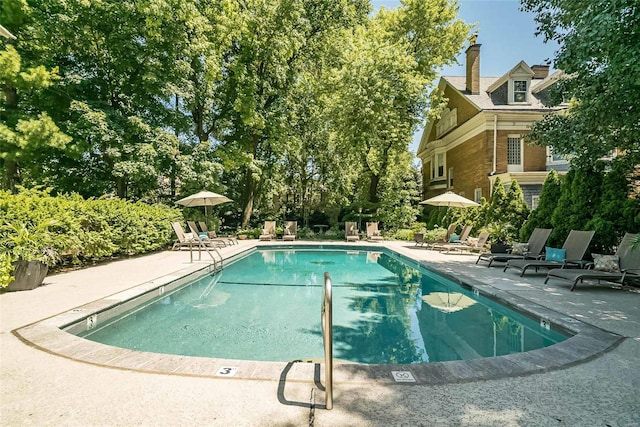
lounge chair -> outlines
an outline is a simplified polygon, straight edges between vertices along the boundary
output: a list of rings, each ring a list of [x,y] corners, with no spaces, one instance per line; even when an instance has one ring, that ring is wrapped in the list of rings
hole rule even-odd
[[[414,233],[414,234],[413,238],[415,242],[415,246],[423,246],[425,242],[424,237],[424,233]]]
[[[445,250],[447,254],[451,251],[458,251],[462,252],[464,251],[468,252],[475,251],[481,251],[485,250],[485,245],[489,237],[489,233],[483,232],[479,234],[476,242],[472,243],[470,241],[471,237],[466,239],[467,243],[463,244],[455,243],[446,244],[442,245],[443,250]]]
[[[538,269],[543,268],[552,269],[558,267],[562,268],[571,267],[584,267],[582,259],[595,233],[594,231],[583,231],[571,230],[564,243],[562,248],[565,252],[564,259],[554,260],[549,260],[549,247],[547,250],[547,259],[528,260],[526,259],[515,259],[509,260],[505,266],[503,272],[510,268],[515,268],[521,271],[520,277],[524,276],[527,269],[532,268]]]
[[[198,224],[201,230],[204,232],[208,233],[209,238],[216,239],[220,239],[229,242],[229,244],[233,244],[234,245],[238,244],[237,238],[228,236],[223,237],[219,237],[217,236],[215,231],[210,231],[204,221],[199,221]]]
[[[263,241],[266,240],[272,240],[276,238],[276,222],[274,221],[265,221],[263,231],[261,235],[259,236],[259,240]]]
[[[296,237],[297,229],[297,222],[295,221],[286,221],[285,226],[283,237],[284,242],[285,241],[294,241]]]
[[[367,222],[367,240],[372,241],[380,241],[384,240],[380,233],[378,229],[378,222],[370,222],[372,223]]]
[[[453,234],[457,228],[457,224],[453,223],[448,227],[446,232],[439,238],[435,240],[424,241],[424,242],[422,246],[428,247],[427,248],[443,244],[449,243],[450,238]]]
[[[472,229],[472,225],[465,225],[458,240],[453,242],[449,241],[444,243],[435,244],[431,245],[431,248],[441,251],[445,250],[447,245],[467,245],[469,236]]]
[[[513,249],[507,253],[488,253],[480,254],[476,262],[477,265],[479,261],[488,261],[488,268],[495,262],[506,262],[512,259],[537,259],[544,249],[547,240],[552,230],[552,229],[535,228],[528,240],[521,253],[515,253]],[[517,244],[513,246],[515,248]]]
[[[574,290],[578,282],[582,283],[585,280],[603,280],[623,284],[627,281],[640,279],[640,249],[633,249],[632,246],[639,234],[634,234],[626,233],[619,245],[615,254],[618,258],[619,262],[619,270],[611,269],[614,271],[596,270],[595,268],[578,270],[574,269],[553,269],[549,271],[545,280],[545,284],[551,279],[555,279],[568,281],[572,283],[570,290]]]
[[[172,222],[171,225],[177,237],[172,246],[172,250],[179,250],[185,247],[190,248],[197,246],[197,242],[194,238],[192,233],[186,234],[181,224],[177,222]]]
[[[352,241],[357,241],[360,239],[359,234],[358,227],[356,222],[345,222],[345,237],[347,242]]]
[[[199,231],[194,221],[187,221],[188,226],[195,239],[206,246],[215,247],[219,247],[226,246],[230,243],[227,241],[222,239],[218,239],[210,238],[208,232],[203,231]]]

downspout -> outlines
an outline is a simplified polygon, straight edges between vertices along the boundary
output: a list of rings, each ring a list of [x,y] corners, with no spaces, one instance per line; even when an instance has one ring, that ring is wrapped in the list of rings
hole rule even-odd
[[[494,114],[494,118],[493,141],[493,168],[489,175],[489,176],[493,176],[496,174],[497,168],[497,114]],[[492,190],[493,181],[490,180],[490,193],[491,195],[493,188]]]

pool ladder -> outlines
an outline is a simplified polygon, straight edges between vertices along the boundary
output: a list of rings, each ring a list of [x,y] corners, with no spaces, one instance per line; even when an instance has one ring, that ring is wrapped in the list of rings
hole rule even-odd
[[[222,270],[223,266],[223,258],[217,247],[206,246],[202,240],[197,243],[198,256],[198,260],[201,260],[201,254],[203,250],[211,257],[212,263],[210,266],[213,265],[213,271],[209,271],[214,273]],[[190,261],[193,262],[193,245],[189,245],[190,253]],[[218,258],[217,260],[211,252],[212,250],[217,254]]]
[[[325,376],[326,408],[328,410],[332,409],[333,405],[333,395],[332,391],[333,387],[333,366],[332,343],[332,283],[328,272],[324,272],[324,277],[323,300],[321,312],[321,320],[323,337],[325,360]]]

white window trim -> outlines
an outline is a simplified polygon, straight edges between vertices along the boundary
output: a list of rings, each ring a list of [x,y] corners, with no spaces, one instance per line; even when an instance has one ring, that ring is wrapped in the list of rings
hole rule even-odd
[[[474,201],[477,203],[481,203],[482,199],[482,188],[475,188],[474,191]]]
[[[446,180],[447,178],[446,155],[446,151],[439,151],[433,153],[431,157],[431,174],[430,172],[431,181],[439,181]],[[443,160],[442,175],[438,175],[438,156],[443,155]]]
[[[538,195],[532,195],[531,202],[531,210],[532,210],[536,209],[539,205],[539,200],[540,196]]]
[[[453,110],[446,109],[443,113],[440,119],[436,124],[436,136],[437,138],[451,129],[457,126],[457,108],[451,109]]]
[[[524,172],[524,142],[522,136],[517,134],[509,134],[507,137],[507,172]],[[520,163],[516,165],[510,165],[508,162],[508,143],[509,139],[520,139]]]
[[[562,165],[567,164],[570,162],[564,157],[559,160],[554,160],[553,155],[553,147],[547,146],[546,149],[547,162],[545,163],[548,165]]]
[[[530,105],[531,95],[531,78],[528,76],[519,76],[511,76],[508,82],[508,104],[526,105]],[[514,81],[522,81],[526,82],[526,93],[525,91],[526,100],[523,102],[516,102],[515,100]]]

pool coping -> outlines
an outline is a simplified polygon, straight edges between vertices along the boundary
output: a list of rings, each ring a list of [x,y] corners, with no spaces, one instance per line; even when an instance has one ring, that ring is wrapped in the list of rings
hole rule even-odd
[[[437,273],[481,295],[489,297],[530,317],[543,319],[555,327],[567,330],[575,335],[557,344],[528,352],[463,361],[436,362],[404,365],[346,363],[334,360],[333,382],[401,384],[450,384],[529,375],[563,369],[591,360],[619,345],[624,337],[601,329],[468,277],[463,278],[383,244],[347,244],[343,242],[319,242],[323,246],[344,247],[366,250],[376,247],[384,248],[405,259]],[[269,362],[173,355],[145,352],[114,347],[90,341],[67,332],[62,329],[79,321],[95,322],[99,314],[132,299],[147,295],[151,298],[156,298],[206,272],[211,267],[200,264],[178,270],[173,273],[14,330],[13,334],[26,344],[52,354],[72,360],[109,368],[149,373],[213,378],[307,382],[320,382],[320,361]],[[226,254],[225,260],[245,255],[259,247],[302,247],[309,242],[279,243],[274,244],[263,243]],[[411,382],[397,382],[398,371],[413,378]]]

